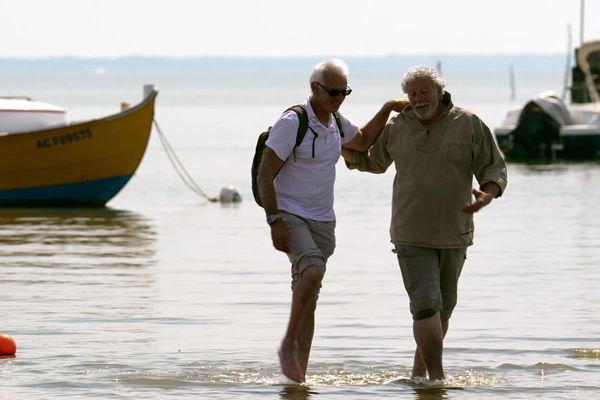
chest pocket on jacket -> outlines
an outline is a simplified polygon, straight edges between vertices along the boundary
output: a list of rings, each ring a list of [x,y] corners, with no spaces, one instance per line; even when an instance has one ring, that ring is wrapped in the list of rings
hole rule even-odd
[[[472,153],[470,144],[458,143],[447,143],[447,160],[451,163],[460,166],[467,166],[471,165],[472,157]]]

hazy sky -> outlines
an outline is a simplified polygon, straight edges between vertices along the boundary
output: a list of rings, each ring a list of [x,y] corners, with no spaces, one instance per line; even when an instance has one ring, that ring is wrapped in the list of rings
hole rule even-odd
[[[0,57],[97,56],[149,55],[166,56],[231,55],[254,56],[330,56],[403,54],[480,53],[566,53],[570,23],[574,46],[580,43],[580,0],[308,0],[302,1],[266,0],[0,0]],[[600,39],[600,0],[586,0],[585,39]]]

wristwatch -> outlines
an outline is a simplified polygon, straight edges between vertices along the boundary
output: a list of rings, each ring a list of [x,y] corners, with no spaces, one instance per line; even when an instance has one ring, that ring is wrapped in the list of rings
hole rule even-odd
[[[274,223],[278,220],[282,218],[282,215],[279,213],[275,214],[267,214],[266,216],[266,220],[268,225],[272,225]]]

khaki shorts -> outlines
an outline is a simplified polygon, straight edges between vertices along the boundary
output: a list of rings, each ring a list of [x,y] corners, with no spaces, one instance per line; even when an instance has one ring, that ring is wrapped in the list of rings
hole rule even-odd
[[[325,268],[327,260],[333,253],[335,248],[335,221],[317,221],[303,218],[286,212],[282,212],[283,221],[290,234],[292,245],[292,253],[287,254],[291,263],[292,289],[308,266],[321,266]]]
[[[395,249],[402,274],[404,285],[410,300],[410,311],[414,320],[429,318],[439,312],[443,321],[448,321],[457,302],[457,285],[466,257],[466,248],[439,249],[397,244]]]

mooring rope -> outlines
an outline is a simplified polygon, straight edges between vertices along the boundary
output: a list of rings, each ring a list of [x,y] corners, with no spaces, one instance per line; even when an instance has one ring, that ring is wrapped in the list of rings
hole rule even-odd
[[[219,197],[210,197],[202,190],[187,171],[181,162],[159,126],[155,118],[153,121],[164,149],[169,159],[175,170],[186,186],[195,193],[203,197],[210,202],[219,202]]]

